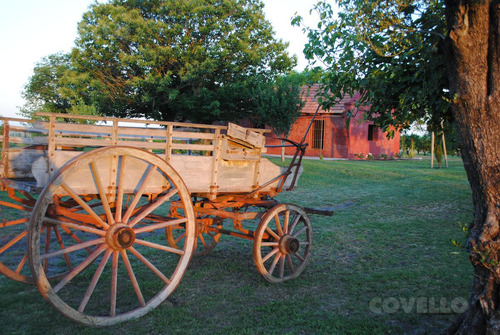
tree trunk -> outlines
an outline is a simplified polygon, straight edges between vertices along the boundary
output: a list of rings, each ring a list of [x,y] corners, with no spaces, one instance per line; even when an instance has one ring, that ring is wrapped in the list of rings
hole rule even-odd
[[[472,191],[474,210],[474,218],[469,227],[468,247],[469,255],[475,273],[467,311],[457,319],[456,323],[449,331],[454,334],[496,334],[500,333],[500,181],[500,34],[500,0],[446,0],[446,14],[449,30],[447,54],[451,96],[453,97],[452,108],[461,142],[462,157]]]

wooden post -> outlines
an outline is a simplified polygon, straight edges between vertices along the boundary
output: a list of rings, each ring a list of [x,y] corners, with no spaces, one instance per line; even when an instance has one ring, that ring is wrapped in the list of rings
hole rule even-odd
[[[113,120],[112,131],[112,145],[117,145],[118,143],[118,120]]]
[[[8,176],[9,164],[9,158],[8,160],[9,152],[9,144],[10,140],[9,135],[10,137],[10,125],[8,121],[4,119],[3,130],[3,136],[2,153],[1,160],[2,158],[3,170],[4,168],[2,177],[6,177]]]
[[[284,162],[285,162],[285,147],[283,147],[285,146],[281,147],[281,161]],[[285,145],[285,141],[281,140],[280,139],[281,145]]]
[[[443,150],[445,158],[445,162],[447,168],[448,166],[448,161],[446,145],[445,140],[445,136],[443,131],[442,138],[443,146]]]
[[[49,178],[53,176],[54,171],[54,167],[53,162],[55,156],[56,144],[56,120],[55,115],[51,115],[49,118],[48,133],[48,150],[47,169],[49,177]]]
[[[431,134],[431,168],[433,168],[434,162],[434,149],[435,139],[435,135],[433,131]]]
[[[210,187],[210,191],[209,198],[210,200],[214,200],[217,196],[218,182],[218,174],[219,164],[221,157],[222,140],[222,136],[220,133],[220,129],[216,129],[215,133],[215,137],[213,145],[213,149],[212,172]]]
[[[170,164],[172,155],[172,148],[173,128],[173,124],[172,126],[171,124],[167,126],[166,131],[166,141],[165,146],[166,144],[165,153],[165,158],[166,162]]]

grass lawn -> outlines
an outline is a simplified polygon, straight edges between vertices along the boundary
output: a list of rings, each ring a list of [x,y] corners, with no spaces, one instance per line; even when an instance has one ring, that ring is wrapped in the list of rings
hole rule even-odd
[[[377,161],[308,161],[304,163],[305,171],[295,191],[280,194],[277,199],[306,207],[334,207],[335,215],[331,217],[311,215],[314,232],[314,246],[311,261],[302,275],[297,279],[277,285],[270,284],[259,276],[253,263],[252,242],[224,235],[211,254],[193,259],[179,287],[163,305],[140,319],[104,329],[86,328],[65,319],[40,296],[36,288],[0,277],[0,333],[5,334],[429,334],[440,333],[457,317],[468,297],[473,273],[465,251],[452,245],[451,239],[463,241],[465,237],[460,225],[472,221],[473,210],[469,187],[461,160],[451,160],[449,168],[431,169],[429,160]]]

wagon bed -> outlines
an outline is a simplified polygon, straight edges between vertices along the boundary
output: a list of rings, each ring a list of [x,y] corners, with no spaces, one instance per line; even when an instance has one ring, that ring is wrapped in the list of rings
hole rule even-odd
[[[4,185],[9,185],[14,188],[29,191],[41,190],[47,183],[51,176],[69,160],[91,148],[122,145],[151,151],[161,157],[179,173],[192,194],[212,199],[222,194],[248,193],[259,189],[259,193],[273,194],[280,180],[270,181],[287,170],[277,166],[261,156],[266,151],[264,134],[268,130],[244,128],[231,123],[227,126],[217,126],[198,124],[136,120],[73,115],[59,115],[47,113],[37,113],[41,117],[47,117],[49,121],[38,121],[10,118],[0,118],[4,123],[2,156],[0,168],[0,176]],[[101,124],[83,124],[63,122],[64,119],[93,121]],[[282,186],[288,186],[293,178],[288,178],[288,182]],[[74,181],[82,185],[86,184],[82,181]],[[16,126],[12,123],[24,123]],[[143,126],[146,121],[148,127]]]

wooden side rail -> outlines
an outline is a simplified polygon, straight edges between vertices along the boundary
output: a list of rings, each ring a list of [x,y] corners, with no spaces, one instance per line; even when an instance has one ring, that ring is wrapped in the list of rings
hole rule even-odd
[[[118,145],[139,148],[150,151],[160,156],[178,170],[192,192],[213,198],[222,193],[247,193],[256,189],[264,191],[260,186],[268,180],[281,173],[280,169],[261,157],[261,153],[265,151],[265,138],[262,134],[270,130],[262,129],[249,129],[230,124],[230,126],[204,125],[187,123],[138,120],[64,114],[38,113],[37,117],[46,119],[41,121],[0,117],[3,122],[3,138],[0,178],[37,178],[37,187],[43,187],[50,177],[67,161],[85,151],[93,148]],[[93,123],[70,123],[68,119],[90,121]]]

